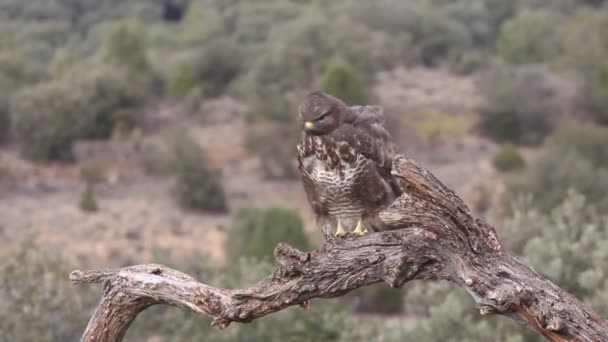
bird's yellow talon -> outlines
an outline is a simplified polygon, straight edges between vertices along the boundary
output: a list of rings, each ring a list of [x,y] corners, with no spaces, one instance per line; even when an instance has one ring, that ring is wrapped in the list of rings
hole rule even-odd
[[[356,236],[363,236],[369,233],[367,229],[363,229],[362,224],[362,219],[359,219],[357,222],[356,228],[355,229],[352,233]]]
[[[336,237],[343,237],[347,235],[347,232],[343,227],[339,219],[337,225],[337,230],[335,234]]]

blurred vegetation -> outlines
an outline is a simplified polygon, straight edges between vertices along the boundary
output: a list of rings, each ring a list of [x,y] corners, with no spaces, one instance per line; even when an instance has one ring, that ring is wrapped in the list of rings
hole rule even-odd
[[[209,167],[205,152],[195,140],[187,135],[182,133],[177,132],[172,136],[171,145],[171,157],[173,161],[171,165],[175,183],[174,182],[173,193],[179,205],[185,208],[192,209],[215,212],[224,212],[227,208],[226,197],[220,175]]]
[[[574,122],[567,122],[560,126],[556,132],[546,140],[537,156],[529,162],[524,172],[514,176],[509,180],[506,194],[508,200],[527,194],[531,195],[535,205],[543,210],[548,211],[560,203],[569,191],[574,190],[586,196],[588,200],[604,212],[608,212],[608,200],[605,195],[608,190],[608,151],[606,147],[608,143],[608,128],[595,126],[588,124],[578,124]]]
[[[99,292],[85,286],[76,288],[71,284],[67,276],[72,270],[66,260],[56,251],[48,251],[37,248],[28,242],[20,246],[18,250],[11,252],[0,260],[0,336],[2,340],[32,342],[75,341],[79,339],[98,300]]]
[[[261,167],[264,174],[265,178],[274,180],[287,179],[293,179],[297,177],[297,172],[295,156],[295,147],[297,143],[296,124],[280,123],[272,122],[270,123],[255,125],[248,128],[246,135],[247,144],[259,157],[261,161]]]
[[[560,52],[559,38],[557,35],[559,32],[558,27],[562,24],[563,18],[560,14],[549,11],[529,11],[525,10],[514,17],[506,21],[503,25],[497,43],[497,51],[499,56],[506,61],[513,64],[527,64],[540,63],[554,59]]]
[[[535,66],[514,67],[501,64],[496,64],[485,72],[481,81],[482,86],[480,88],[483,99],[483,103],[480,109],[481,120],[480,125],[482,132],[488,136],[499,141],[529,144],[538,144],[542,142],[545,136],[551,132],[562,117],[569,104],[563,102],[567,100],[560,92],[565,92],[559,79],[544,68]]]
[[[8,139],[10,124],[9,105],[9,101],[4,94],[0,94],[0,144]]]
[[[70,159],[72,143],[80,138],[108,138],[117,125],[133,126],[137,124],[139,112],[145,98],[145,88],[138,80],[123,73],[117,68],[92,65],[78,68],[56,80],[42,83],[19,91],[14,97],[11,103],[11,119],[16,136],[24,156],[36,160]]]
[[[91,159],[80,164],[80,177],[85,183],[85,188],[81,195],[79,205],[81,209],[86,212],[93,212],[98,210],[98,207],[94,191],[95,185],[102,182],[104,179],[104,167],[102,161]]]
[[[79,205],[80,209],[86,212],[94,212],[98,210],[98,207],[94,192],[92,187],[88,186],[87,186],[81,195]]]
[[[298,213],[294,210],[278,206],[272,206],[260,209],[248,206],[240,206],[232,214],[224,248],[231,260],[244,256],[252,257],[262,260],[270,261],[274,259],[273,253],[274,249],[279,242],[285,242],[301,250],[306,251],[312,249],[311,244],[305,232],[303,222]]]
[[[525,165],[525,161],[520,153],[514,145],[510,144],[506,144],[497,151],[492,160],[492,164],[497,170],[505,172],[517,170],[522,169]]]
[[[596,7],[605,6],[603,1],[558,0],[547,4],[537,0],[506,2],[498,0],[416,0],[412,1],[382,0],[371,3],[352,1],[323,2],[307,0],[263,0],[254,2],[209,0],[149,1],[137,0],[96,2],[62,1],[47,4],[40,0],[24,3],[17,0],[3,0],[0,4],[0,90],[9,89],[7,96],[41,82],[48,87],[60,87],[70,70],[83,64],[78,73],[86,74],[100,68],[116,68],[135,85],[121,91],[144,89],[144,93],[157,95],[143,99],[141,105],[152,105],[166,96],[186,103],[186,112],[195,112],[202,100],[228,94],[245,101],[256,120],[283,118],[288,112],[285,98],[297,96],[318,85],[350,103],[370,102],[370,85],[378,72],[400,66],[421,66],[442,68],[461,73],[483,73],[480,89],[484,99],[481,127],[487,135],[501,142],[538,144],[576,104],[600,124],[608,122],[607,40],[608,16]],[[41,134],[28,134],[22,139],[25,154],[37,160],[65,159],[72,141],[83,137],[62,127],[69,114],[44,114],[45,128]],[[63,103],[61,112],[80,112],[79,103]],[[14,122],[31,121],[32,114],[21,120],[21,106],[15,105]],[[21,137],[27,123],[13,124],[17,137]],[[26,112],[42,112],[36,108],[45,105],[36,101]],[[282,155],[280,151],[258,153],[262,155]],[[19,94],[15,103],[29,102]],[[81,85],[72,83],[64,86],[74,90]],[[45,92],[43,85],[35,85],[38,92]]]
[[[333,60],[327,67],[321,83],[321,89],[330,94],[342,100],[348,105],[363,105],[368,104],[369,97],[360,77],[355,69],[347,62],[339,60]]]

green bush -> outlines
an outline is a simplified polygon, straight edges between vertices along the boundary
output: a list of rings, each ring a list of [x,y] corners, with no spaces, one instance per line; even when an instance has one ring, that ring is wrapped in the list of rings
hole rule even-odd
[[[523,11],[516,16],[506,21],[503,25],[497,43],[497,52],[505,61],[515,64],[528,64],[554,61],[560,50],[560,44],[558,32],[555,28],[560,26],[562,21],[561,17],[552,12],[546,11]]]
[[[497,170],[505,172],[522,169],[525,165],[525,161],[515,146],[511,144],[506,144],[495,154],[492,160],[492,164]]]
[[[99,291],[93,291],[87,286],[74,287],[68,279],[68,275],[73,268],[68,261],[55,251],[41,250],[39,246],[35,246],[28,243],[19,246],[17,250],[9,253],[0,259],[0,324],[1,338],[8,341],[39,342],[66,341],[74,341],[79,340],[90,316],[99,299]]]
[[[333,60],[327,67],[321,83],[321,88],[326,92],[340,99],[349,105],[362,105],[367,104],[368,98],[367,92],[360,77],[352,65],[342,60]]]
[[[301,250],[306,251],[311,249],[311,245],[305,232],[302,220],[297,212],[293,210],[278,206],[271,206],[260,211],[256,218],[254,228],[248,245],[245,250],[245,255],[267,260],[274,260],[273,253],[274,249],[279,242],[286,242]]]
[[[527,166],[524,172],[508,179],[508,188],[506,194],[506,200],[511,199],[527,194],[532,195],[534,205],[542,210],[549,211],[557,205],[562,202],[569,190],[574,190],[584,195],[602,211],[608,210],[608,200],[605,195],[608,191],[608,152],[605,147],[608,142],[608,128],[569,122],[560,126],[558,130],[547,139],[538,155]]]
[[[295,124],[295,116],[293,112],[294,105],[283,95],[278,91],[269,87],[270,89],[261,90],[251,96],[248,101],[248,120],[252,122],[271,121],[282,122],[286,124]]]
[[[400,289],[392,288],[385,283],[378,283],[358,289],[349,294],[345,298],[346,301],[353,301],[355,309],[358,313],[396,314],[402,314],[404,302],[404,292]]]
[[[225,244],[225,250],[230,260],[243,256],[253,257],[270,261],[274,259],[273,254],[274,249],[279,242],[286,242],[302,250],[306,251],[312,248],[304,229],[303,223],[298,213],[293,210],[278,206],[272,206],[261,209],[249,206],[241,206],[232,213]]]
[[[251,125],[246,134],[247,145],[257,154],[261,161],[261,165],[264,176],[268,179],[292,179],[297,177],[297,170],[294,152],[297,134],[295,125],[282,123],[270,123],[266,124]],[[281,140],[281,144],[276,142]]]
[[[206,159],[205,153],[195,140],[183,134],[175,134],[171,145],[174,161],[172,165],[175,179],[173,193],[179,205],[185,208],[192,209],[215,212],[221,212],[225,211],[227,207],[225,194],[221,180],[220,175],[208,167]]]
[[[0,94],[0,143],[4,142],[7,139],[10,132],[10,123],[9,104],[7,99],[4,94]]]
[[[584,103],[588,110],[593,114],[593,118],[599,123],[604,124],[608,124],[608,64],[601,66],[597,71],[590,74],[585,80],[582,93]]]
[[[235,260],[245,255],[245,252],[250,244],[253,233],[255,231],[257,219],[262,210],[248,205],[240,205],[231,212],[229,222],[226,238],[224,244],[224,251],[228,260]]]
[[[181,62],[177,67],[170,79],[167,87],[167,92],[169,96],[176,98],[181,98],[185,96],[192,89],[197,86],[197,81],[194,74],[192,64],[189,62]]]
[[[98,206],[95,197],[93,189],[91,186],[87,186],[86,188],[81,195],[80,201],[79,204],[80,209],[86,212],[94,212],[98,210]]]
[[[551,75],[542,67],[527,66],[516,68],[503,65],[495,65],[484,74],[479,87],[484,101],[479,109],[481,115],[480,128],[484,134],[498,141],[503,141],[528,144],[538,144],[550,133],[561,118],[564,110],[570,105],[569,100],[564,89],[567,85],[565,82]]]
[[[132,126],[136,124],[137,116],[145,98],[146,84],[143,80],[125,74],[119,69],[100,66],[93,67],[87,72],[84,66],[68,73],[60,79],[42,83],[18,92],[11,103],[11,120],[22,151],[26,157],[36,160],[69,159],[71,155],[71,146],[74,141],[81,138],[108,138],[117,125]]]
[[[107,35],[103,48],[103,59],[108,62],[116,64],[117,66],[124,67],[133,72],[142,73],[149,73],[151,69],[146,54],[146,52],[141,32],[135,25],[122,22],[113,25]]]
[[[141,152],[141,158],[143,166],[147,173],[154,175],[170,175],[173,169],[173,161],[171,155],[171,151],[166,146],[154,144],[149,144],[144,146]]]
[[[0,91],[5,95],[10,94],[26,86],[32,85],[48,77],[42,68],[28,60],[21,54],[15,51],[9,50],[7,51],[0,51]]]
[[[243,62],[240,51],[236,45],[229,40],[222,40],[218,39],[207,42],[203,47],[201,52],[192,62],[193,74],[198,86],[201,88],[205,97],[216,97],[222,94],[239,74],[241,71]]]

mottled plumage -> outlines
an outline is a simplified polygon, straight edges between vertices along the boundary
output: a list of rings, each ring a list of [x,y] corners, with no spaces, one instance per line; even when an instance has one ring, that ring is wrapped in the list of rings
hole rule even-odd
[[[304,100],[299,109],[303,131],[298,148],[298,160],[305,190],[314,212],[318,217],[336,219],[340,230],[340,222],[356,222],[362,219],[364,225],[377,229],[383,228],[377,214],[394,200],[399,194],[398,188],[390,174],[392,161],[395,153],[390,136],[384,126],[384,119],[381,107],[375,106],[362,106],[348,107],[340,100],[322,92],[317,91],[309,94]],[[364,234],[358,223],[355,233]]]

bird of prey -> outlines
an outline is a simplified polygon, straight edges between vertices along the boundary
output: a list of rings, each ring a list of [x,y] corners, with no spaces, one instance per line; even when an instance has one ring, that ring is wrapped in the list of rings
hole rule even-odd
[[[384,119],[381,106],[359,106],[349,107],[342,101],[321,91],[313,91],[306,96],[299,107],[299,120],[302,130],[301,139],[298,145],[298,163],[307,197],[317,218],[327,218],[337,221],[335,235],[342,237],[348,234],[347,228],[355,227],[351,234],[358,236],[365,235],[369,228],[376,230],[386,230],[378,216],[379,212],[391,203],[400,193],[399,187],[391,176],[392,161],[395,154],[390,135],[384,126]]]

